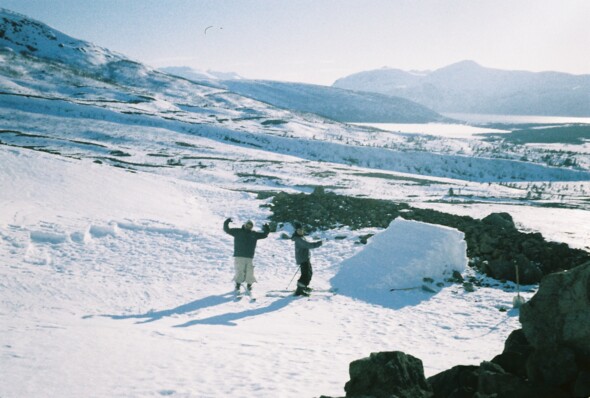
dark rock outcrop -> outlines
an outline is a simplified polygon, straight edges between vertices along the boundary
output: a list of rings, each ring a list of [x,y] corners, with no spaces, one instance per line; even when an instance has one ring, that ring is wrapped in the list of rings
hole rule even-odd
[[[471,397],[477,389],[478,381],[478,366],[471,366],[459,365],[426,379],[431,384],[434,394],[434,398],[459,397]]]
[[[398,351],[388,352],[372,353],[369,357],[354,361],[349,365],[350,381],[345,384],[346,397],[371,398],[388,398],[392,397],[405,398],[429,398],[433,396],[430,386],[426,381],[421,360]]]
[[[509,213],[501,212],[503,213],[493,213],[489,215],[482,219],[482,223],[489,225],[497,229],[510,230],[516,230],[516,228],[513,220]]]
[[[368,358],[352,362],[350,366],[351,381],[346,384],[347,397],[422,397],[447,398],[590,398],[590,261],[569,271],[552,274],[543,278],[538,292],[531,300],[520,307],[520,318],[523,328],[512,332],[505,342],[504,351],[489,361],[484,361],[478,366],[456,366],[428,378],[424,386],[422,364],[420,360],[399,352],[374,353]]]
[[[495,363],[502,367],[506,371],[522,378],[526,378],[526,366],[527,360],[530,354],[534,349],[527,340],[522,329],[519,329],[512,332],[508,337],[505,343],[504,351],[500,354],[493,358],[491,362]]]
[[[490,362],[484,362],[479,366],[478,373],[478,378],[477,393],[481,397],[502,397],[537,398],[537,393],[531,384],[517,376],[506,372],[500,366]]]
[[[566,348],[573,350],[576,354],[576,358],[586,364],[590,364],[590,261],[571,270],[547,275],[541,282],[539,290],[536,295],[520,309],[520,318],[526,338],[536,350]],[[560,355],[565,355],[560,350]]]
[[[278,223],[286,223],[298,220],[307,224],[309,230],[324,230],[346,225],[353,230],[371,227],[386,228],[394,218],[401,216],[406,219],[447,226],[464,232],[470,264],[485,274],[498,280],[507,280],[516,282],[516,268],[517,266],[521,284],[537,284],[543,276],[558,271],[570,269],[590,260],[590,254],[583,250],[569,248],[566,244],[546,241],[540,233],[525,233],[518,231],[511,216],[507,213],[493,213],[480,220],[465,216],[458,216],[433,210],[413,208],[404,203],[395,203],[390,201],[338,195],[320,188],[315,190],[313,194],[295,194],[279,193],[275,195],[270,206],[273,212],[271,220]],[[359,237],[362,244],[367,242],[366,237]]]
[[[533,390],[533,397],[590,397],[590,318],[590,261],[569,271],[550,274],[542,279],[538,293],[527,303],[520,308],[520,319],[523,329],[513,332],[507,340],[504,352],[492,360],[506,371],[525,381]]]
[[[551,274],[542,279],[538,293],[527,303],[520,308],[520,318],[523,328],[512,332],[505,342],[504,351],[489,362],[484,362],[478,367],[458,366],[428,378],[435,394],[435,398],[466,397],[562,398],[581,398],[590,397],[590,261],[569,271]]]

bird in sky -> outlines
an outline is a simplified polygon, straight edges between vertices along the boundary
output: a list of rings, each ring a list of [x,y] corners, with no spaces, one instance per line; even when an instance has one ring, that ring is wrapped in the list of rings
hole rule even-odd
[[[208,30],[214,28],[213,24],[212,26],[211,24],[210,26],[206,27],[204,31],[205,36],[206,35]],[[219,29],[223,29],[223,27],[219,27]]]

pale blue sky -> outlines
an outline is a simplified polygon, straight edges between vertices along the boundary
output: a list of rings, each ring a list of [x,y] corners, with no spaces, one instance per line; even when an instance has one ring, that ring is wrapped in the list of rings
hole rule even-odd
[[[439,68],[468,58],[488,67],[537,71],[554,70],[577,74],[590,74],[590,58],[587,53],[590,43],[590,0],[271,0],[0,0],[0,6],[35,18],[71,36],[89,41],[155,67],[168,66],[189,66],[199,69],[237,73],[248,78],[306,82],[330,85],[338,78],[356,72],[387,67],[422,70]]]

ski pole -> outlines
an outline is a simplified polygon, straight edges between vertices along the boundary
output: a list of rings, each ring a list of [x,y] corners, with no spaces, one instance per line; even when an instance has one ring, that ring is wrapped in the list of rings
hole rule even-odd
[[[299,264],[299,265],[290,281],[286,289],[287,290],[289,289],[290,285],[295,277],[297,273],[301,267],[301,264]]]
[[[520,289],[519,272],[519,268],[517,263],[515,263],[516,274],[517,292],[517,296],[519,300],[521,299],[520,296]]]
[[[392,288],[388,291],[404,291],[418,289],[422,288],[423,287],[422,285],[420,286],[409,287],[403,288]]]

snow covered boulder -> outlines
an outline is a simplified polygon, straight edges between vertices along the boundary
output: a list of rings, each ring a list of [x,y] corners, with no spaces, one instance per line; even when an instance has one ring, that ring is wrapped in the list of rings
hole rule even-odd
[[[463,272],[467,264],[466,245],[463,233],[453,228],[396,218],[385,230],[371,238],[366,247],[355,255],[342,263],[339,272],[332,278],[331,283],[342,294],[369,302],[385,306],[396,306],[393,289],[421,288],[424,278],[430,278],[436,281],[451,277],[453,271]]]

